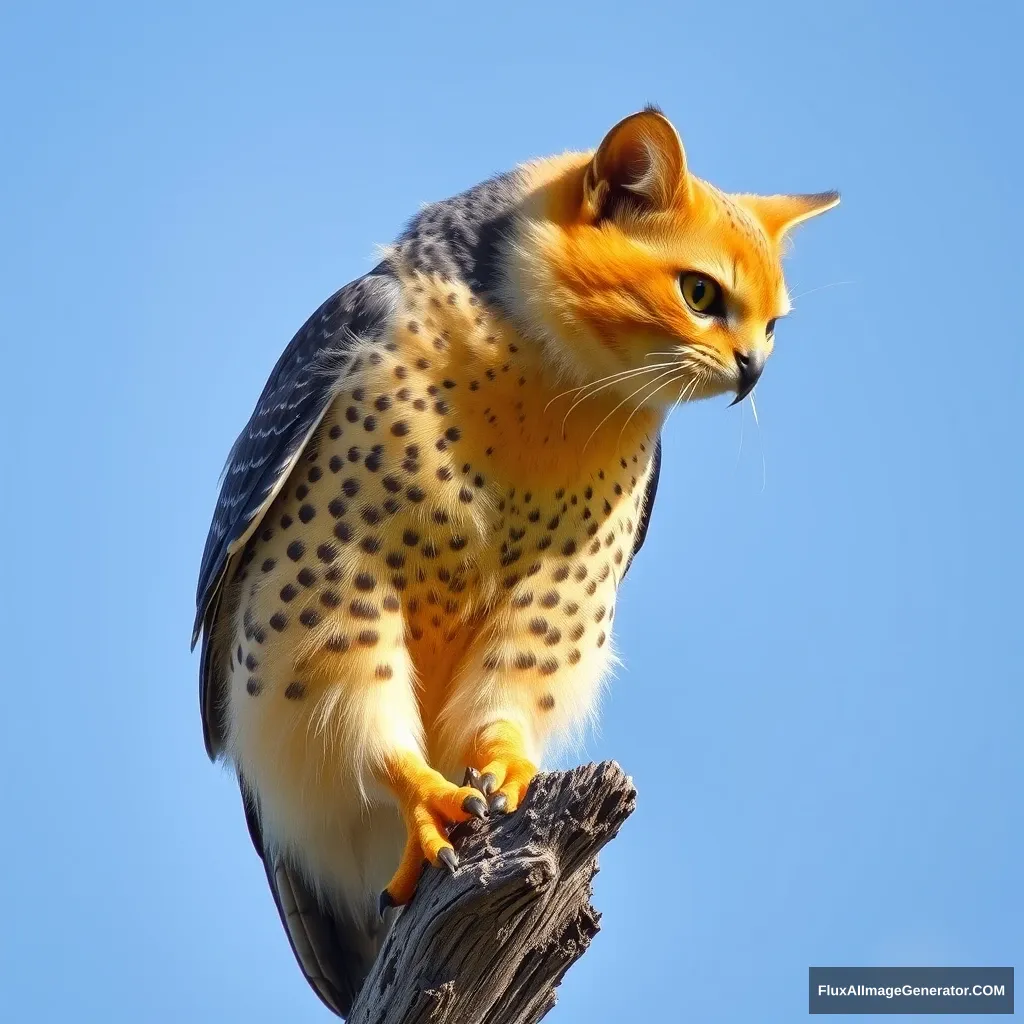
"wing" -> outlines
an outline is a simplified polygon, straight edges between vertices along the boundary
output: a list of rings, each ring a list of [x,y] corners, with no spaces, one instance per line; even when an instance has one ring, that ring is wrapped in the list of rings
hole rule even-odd
[[[217,756],[224,742],[220,675],[211,650],[211,628],[220,601],[228,562],[257,527],[329,405],[348,354],[356,341],[378,337],[386,330],[397,303],[399,286],[388,264],[382,263],[367,275],[340,289],[309,318],[282,354],[269,377],[250,420],[231,448],[200,568],[192,647],[203,632],[200,668],[200,697],[206,746],[210,758]]]
[[[661,438],[660,433],[655,444],[652,470],[648,480],[640,518],[635,535],[634,544],[629,560],[623,573],[624,578],[635,557],[645,542],[659,482],[662,458],[661,451]]]

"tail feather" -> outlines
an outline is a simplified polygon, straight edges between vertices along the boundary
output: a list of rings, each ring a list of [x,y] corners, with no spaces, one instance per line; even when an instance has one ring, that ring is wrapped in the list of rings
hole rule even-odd
[[[308,982],[327,1007],[340,1017],[347,1017],[376,957],[379,947],[379,938],[353,921],[340,919],[335,913],[324,910],[298,873],[279,860],[273,864],[264,859],[268,880],[295,957]]]
[[[256,849],[263,861],[269,885],[295,958],[307,981],[327,1008],[340,1017],[347,1017],[374,962],[389,928],[392,914],[383,922],[360,921],[333,908],[325,907],[297,870],[265,848],[254,798],[246,795],[243,782],[243,799],[248,827]]]

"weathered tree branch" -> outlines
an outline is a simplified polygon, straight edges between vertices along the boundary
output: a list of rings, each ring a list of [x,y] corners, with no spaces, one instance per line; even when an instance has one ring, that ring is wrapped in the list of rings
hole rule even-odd
[[[455,841],[461,863],[454,875],[435,869],[425,871],[413,903],[399,917],[348,1019],[352,1024],[535,1024],[556,1004],[555,990],[567,970],[586,950],[599,928],[599,915],[590,903],[597,852],[612,838],[635,807],[636,790],[615,762],[605,762],[538,776],[516,814],[460,826]]]

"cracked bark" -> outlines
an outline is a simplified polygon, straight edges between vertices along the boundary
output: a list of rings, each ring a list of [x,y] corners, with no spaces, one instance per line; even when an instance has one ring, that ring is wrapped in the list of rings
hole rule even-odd
[[[461,863],[454,875],[434,868],[424,872],[414,901],[399,916],[350,1015],[348,1024],[533,1024],[543,1018],[556,1002],[556,989],[568,968],[585,953],[599,926],[599,915],[590,902],[597,852],[614,837],[635,806],[634,784],[613,761],[538,776],[518,812],[483,823],[473,821],[459,827],[453,838]]]

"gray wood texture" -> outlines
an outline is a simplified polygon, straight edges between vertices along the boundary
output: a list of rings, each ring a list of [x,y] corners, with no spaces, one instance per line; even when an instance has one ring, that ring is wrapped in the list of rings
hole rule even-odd
[[[616,762],[604,762],[538,776],[517,813],[459,826],[452,838],[461,862],[453,874],[438,868],[425,869],[414,900],[399,916],[353,1008],[348,1024],[533,1024],[543,1018],[556,1002],[555,990],[569,967],[584,954],[599,928],[599,914],[590,903],[597,852],[612,839],[635,808],[636,790]]]

